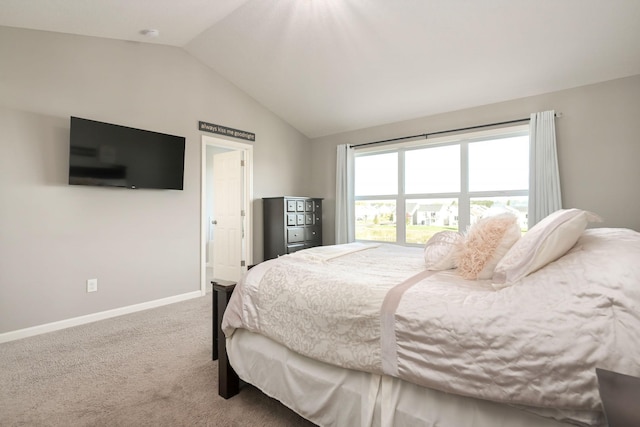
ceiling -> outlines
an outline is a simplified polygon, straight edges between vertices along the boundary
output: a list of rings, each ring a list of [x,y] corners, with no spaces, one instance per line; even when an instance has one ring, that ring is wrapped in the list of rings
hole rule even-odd
[[[308,137],[317,137],[564,89],[632,75],[640,74],[640,0],[209,0],[0,0],[0,25],[177,46],[185,49]],[[141,35],[143,29],[159,29],[157,38]]]

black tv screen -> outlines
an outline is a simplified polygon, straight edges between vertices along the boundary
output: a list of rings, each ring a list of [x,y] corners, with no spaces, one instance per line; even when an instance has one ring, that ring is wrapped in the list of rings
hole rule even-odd
[[[71,117],[70,134],[69,184],[74,185],[108,186],[129,188],[168,189],[183,190],[185,137],[171,135],[75,117]]]

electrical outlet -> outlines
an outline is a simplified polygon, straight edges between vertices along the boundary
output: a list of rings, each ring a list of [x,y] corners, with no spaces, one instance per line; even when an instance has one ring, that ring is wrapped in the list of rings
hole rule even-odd
[[[98,289],[98,283],[97,279],[88,279],[87,282],[87,292],[96,292]]]

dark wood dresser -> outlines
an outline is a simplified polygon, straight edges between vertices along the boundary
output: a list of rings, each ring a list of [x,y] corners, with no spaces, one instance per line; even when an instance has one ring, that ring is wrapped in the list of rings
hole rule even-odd
[[[264,260],[271,259],[303,249],[322,245],[322,199],[305,197],[274,197],[270,198],[263,198]]]

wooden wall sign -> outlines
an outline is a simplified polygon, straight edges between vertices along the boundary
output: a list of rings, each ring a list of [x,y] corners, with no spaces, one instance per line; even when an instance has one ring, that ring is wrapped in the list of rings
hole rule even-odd
[[[253,133],[215,124],[199,121],[199,130],[232,137],[246,140],[251,141],[255,141],[255,134]]]

